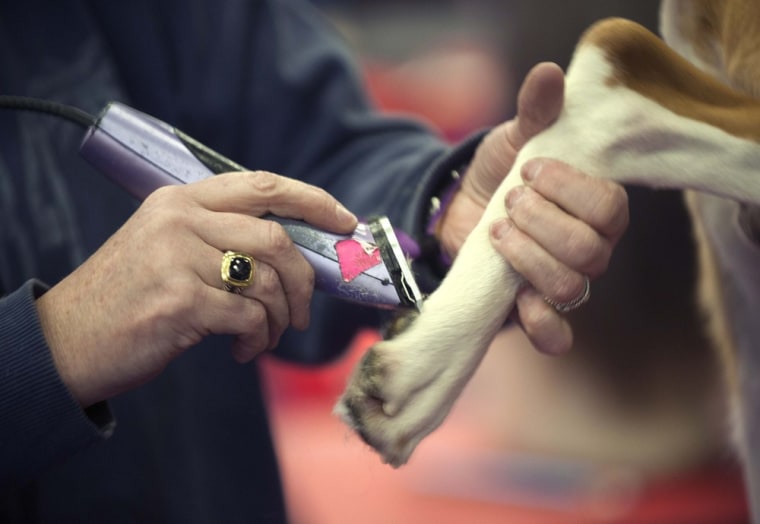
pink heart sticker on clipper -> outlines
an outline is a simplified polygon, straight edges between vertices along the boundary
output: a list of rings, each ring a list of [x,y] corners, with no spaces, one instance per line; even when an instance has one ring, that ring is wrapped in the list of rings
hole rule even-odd
[[[381,257],[379,249],[376,245],[363,242],[353,239],[345,239],[337,242],[335,246],[342,277],[345,282],[350,282],[367,270],[381,263]]]

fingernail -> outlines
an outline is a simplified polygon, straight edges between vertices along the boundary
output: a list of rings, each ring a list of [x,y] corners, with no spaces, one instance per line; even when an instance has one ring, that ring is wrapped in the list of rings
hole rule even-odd
[[[544,164],[542,160],[533,160],[525,163],[521,170],[521,174],[522,178],[526,183],[533,182],[537,177],[542,169]]]
[[[339,219],[344,222],[358,221],[357,217],[341,204],[339,202],[336,206],[336,213]]]
[[[513,228],[513,223],[511,219],[507,218],[503,218],[498,220],[491,224],[490,230],[490,234],[492,238],[496,240],[500,240],[504,238],[509,232]]]
[[[506,202],[506,209],[511,210],[519,199],[524,195],[525,191],[525,186],[517,186],[509,191],[507,195]]]

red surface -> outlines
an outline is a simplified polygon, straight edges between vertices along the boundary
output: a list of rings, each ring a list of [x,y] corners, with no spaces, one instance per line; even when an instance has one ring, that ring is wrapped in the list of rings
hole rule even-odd
[[[455,414],[420,445],[409,464],[396,470],[381,463],[380,458],[347,429],[331,412],[356,361],[377,336],[369,331],[360,336],[345,360],[326,368],[306,370],[267,359],[263,364],[270,401],[270,410],[291,516],[294,524],[389,523],[427,524],[513,522],[532,524],[598,523],[641,524],[653,523],[724,524],[748,522],[740,472],[723,464],[644,486],[618,472],[596,470],[584,464],[520,455],[505,449],[494,449],[486,435],[459,423]]]

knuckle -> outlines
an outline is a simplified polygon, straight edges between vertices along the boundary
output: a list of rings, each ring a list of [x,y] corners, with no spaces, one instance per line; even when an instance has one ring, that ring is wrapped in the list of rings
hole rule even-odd
[[[532,339],[540,335],[552,321],[552,316],[556,314],[554,312],[550,306],[544,304],[539,307],[531,307],[523,309],[520,313],[520,318],[526,332]]]
[[[158,280],[154,294],[155,300],[152,307],[146,308],[150,315],[165,322],[169,322],[173,319],[192,319],[195,313],[203,309],[205,301],[203,294],[203,286],[199,286],[197,280],[183,273],[172,272],[165,277]]]
[[[267,234],[268,242],[271,252],[276,256],[290,252],[293,247],[292,241],[283,226],[273,221],[268,221],[268,227],[269,229]]]
[[[268,195],[277,191],[279,185],[280,179],[277,175],[266,171],[254,171],[247,174],[250,181],[250,183],[257,192]]]
[[[564,303],[572,301],[579,297],[582,293],[584,288],[585,282],[582,276],[578,274],[567,273],[555,280],[555,286],[553,296],[555,300],[561,303]]]
[[[554,308],[536,295],[526,295],[519,303],[519,314],[523,329],[534,347],[542,353],[551,354],[561,354],[569,349],[572,342],[572,337],[564,328],[564,321]]]
[[[526,249],[526,241],[522,234],[514,229],[510,231],[509,240],[503,239],[498,246],[498,251],[510,265],[512,265],[517,272],[524,273],[529,265],[526,261],[530,259],[530,254],[528,249]]]
[[[273,269],[265,266],[259,269],[259,273],[256,277],[258,280],[258,286],[263,294],[270,296],[280,291],[281,287],[278,275]]]
[[[192,228],[191,223],[193,219],[191,215],[183,212],[177,208],[166,208],[161,211],[161,215],[162,219],[160,223],[165,230],[174,232],[176,235],[183,229]]]
[[[149,194],[144,200],[144,205],[163,207],[181,201],[185,192],[182,185],[166,185],[158,188]]]
[[[568,235],[568,243],[567,247],[568,257],[568,263],[574,267],[582,269],[593,265],[603,254],[603,244],[602,240],[598,234],[589,228],[584,228],[575,230]]]
[[[148,195],[144,200],[145,203],[151,204],[157,201],[157,200],[162,201],[167,199],[172,198],[175,193],[176,188],[171,185],[168,185],[160,187],[148,194]]]
[[[514,219],[516,223],[521,224],[533,220],[539,211],[541,203],[540,198],[536,192],[524,186],[517,187],[508,195],[509,203],[509,215]]]
[[[325,190],[315,186],[305,185],[299,190],[308,203],[308,208],[310,216],[330,217],[335,215],[337,203],[336,199]]]
[[[156,190],[147,196],[142,205],[142,212],[148,213],[151,219],[148,224],[160,224],[161,228],[171,228],[178,227],[187,223],[193,217],[193,213],[187,213],[185,209],[187,206],[187,200],[182,191],[176,186],[164,186]]]
[[[245,300],[246,305],[243,309],[241,315],[244,319],[245,325],[249,326],[248,331],[251,333],[260,333],[268,326],[267,318],[267,314],[263,304],[255,300]]]
[[[601,186],[594,212],[595,216],[594,222],[603,225],[611,225],[621,221],[621,216],[627,216],[627,194],[621,186],[615,183],[606,183]]]
[[[604,272],[608,267],[612,254],[612,246],[606,239],[589,228],[584,230],[572,233],[568,238],[567,257],[565,263],[577,271],[587,274],[591,277],[595,277]]]
[[[315,193],[315,197],[320,203],[325,213],[330,213],[334,212],[337,202],[334,197],[325,190],[321,188],[314,187]]]

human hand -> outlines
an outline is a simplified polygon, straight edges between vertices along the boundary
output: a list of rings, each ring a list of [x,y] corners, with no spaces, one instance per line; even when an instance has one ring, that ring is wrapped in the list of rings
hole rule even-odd
[[[302,330],[309,324],[309,309],[315,275],[280,224],[257,217],[270,213],[284,217],[302,219],[315,226],[336,233],[349,233],[357,226],[357,219],[322,189],[266,172],[246,172],[219,175],[193,184],[164,187],[152,193],[130,219],[80,267],[36,301],[41,324],[60,375],[81,405],[87,406],[133,388],[157,376],[170,361],[209,334],[234,334],[233,357],[240,362],[250,361],[257,353],[275,346],[288,325]],[[228,250],[245,253],[256,259],[253,283],[239,295],[223,290],[220,270],[223,253]]]
[[[519,319],[528,337],[538,350],[552,354],[562,353],[572,346],[572,332],[566,319],[544,300],[547,296],[557,303],[569,302],[583,294],[586,278],[596,278],[606,269],[614,247],[628,225],[627,195],[621,186],[610,181],[587,176],[562,163],[548,160],[534,160],[523,166],[522,173],[526,187],[518,187],[509,192],[505,201],[510,217],[491,225],[492,245],[531,283],[517,297],[516,308]],[[455,254],[481,216],[491,196],[510,170],[519,151],[528,140],[551,125],[559,115],[563,105],[564,77],[558,65],[545,63],[534,67],[519,92],[517,117],[491,131],[478,149],[458,192],[441,220],[438,235],[443,250],[450,254]]]
[[[491,243],[530,284],[519,292],[516,299],[516,309],[521,325],[534,346],[540,351],[550,354],[562,354],[572,347],[572,331],[566,318],[547,302],[547,297],[559,304],[569,303],[585,295],[586,279],[593,280],[606,271],[614,247],[627,228],[629,219],[627,194],[621,186],[610,181],[591,177],[560,162],[546,159],[536,159],[526,163],[521,172],[525,185],[510,190],[506,199],[509,216],[491,225]]]

